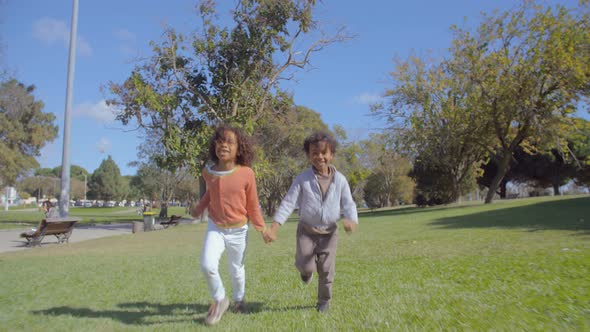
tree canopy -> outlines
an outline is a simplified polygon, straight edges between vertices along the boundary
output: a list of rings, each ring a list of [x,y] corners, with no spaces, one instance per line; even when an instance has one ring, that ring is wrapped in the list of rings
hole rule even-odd
[[[89,195],[95,199],[112,200],[120,199],[122,194],[123,182],[119,167],[116,164],[110,155],[105,159],[103,160],[97,169],[93,172],[89,186]]]
[[[206,149],[213,125],[224,122],[238,125],[250,133],[267,108],[268,102],[278,90],[278,82],[283,79],[289,79],[295,70],[307,67],[311,54],[334,42],[348,38],[339,30],[331,37],[321,35],[308,44],[301,40],[304,35],[318,34],[317,26],[311,14],[316,1],[310,0],[299,1],[285,0],[271,1],[255,0],[251,1],[237,1],[232,14],[233,21],[225,26],[219,18],[213,1],[201,1],[197,7],[200,19],[199,32],[187,38],[171,28],[166,29],[165,40],[160,43],[152,43],[153,56],[137,66],[123,83],[110,83],[108,87],[112,97],[107,102],[120,111],[116,118],[125,125],[134,123],[140,128],[152,132],[157,131],[162,138],[166,153],[158,161],[158,167],[172,169],[185,165],[191,167],[198,175],[207,158]]]
[[[0,170],[0,181],[6,185],[14,185],[18,177],[39,166],[36,157],[40,155],[40,150],[49,142],[56,138],[58,127],[54,125],[55,117],[52,113],[43,113],[43,101],[36,100],[33,94],[35,87],[25,85],[13,79],[0,83]]]
[[[490,182],[486,202],[491,202],[499,185],[506,174],[517,147],[522,146],[531,151],[544,149],[550,141],[562,140],[566,133],[563,129],[570,121],[575,108],[589,96],[590,58],[590,38],[589,3],[583,0],[576,8],[538,6],[532,1],[524,1],[521,6],[513,10],[486,15],[476,31],[454,27],[454,40],[448,57],[435,64],[415,57],[398,64],[393,74],[395,86],[386,92],[386,103],[374,107],[374,114],[385,117],[390,124],[400,129],[409,146],[408,152],[421,155],[422,166],[433,167],[454,179],[456,188],[463,186],[462,179],[472,178],[477,165],[484,161],[486,157],[496,157],[497,172]]]

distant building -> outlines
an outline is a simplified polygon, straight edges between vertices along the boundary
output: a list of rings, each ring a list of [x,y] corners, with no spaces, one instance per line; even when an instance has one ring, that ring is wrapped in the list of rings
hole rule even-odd
[[[4,206],[6,204],[6,200],[8,200],[8,205],[11,206],[20,205],[20,200],[21,200],[16,190],[16,188],[12,187],[6,187],[2,189],[2,193],[0,195],[0,205]]]

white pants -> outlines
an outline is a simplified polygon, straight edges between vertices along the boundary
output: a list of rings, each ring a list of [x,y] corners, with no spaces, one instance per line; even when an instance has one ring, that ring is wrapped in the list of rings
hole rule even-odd
[[[244,260],[247,241],[248,229],[247,224],[239,228],[227,229],[219,228],[209,219],[206,235],[203,246],[201,261],[201,269],[207,282],[210,293],[215,301],[220,301],[225,298],[225,290],[219,272],[219,262],[223,253],[227,248],[228,256],[228,266],[233,286],[233,301],[243,301],[245,293],[245,275]]]

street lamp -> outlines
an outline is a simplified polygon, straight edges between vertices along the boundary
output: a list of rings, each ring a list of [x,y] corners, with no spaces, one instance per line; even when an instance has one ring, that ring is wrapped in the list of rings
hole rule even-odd
[[[77,34],[78,8],[78,0],[73,0],[72,20],[70,32],[70,40],[67,77],[66,96],[66,105],[64,115],[63,150],[62,148],[62,176],[61,180],[60,207],[60,217],[68,217],[69,213],[70,189],[70,126],[72,99],[73,84],[75,63],[75,57]]]

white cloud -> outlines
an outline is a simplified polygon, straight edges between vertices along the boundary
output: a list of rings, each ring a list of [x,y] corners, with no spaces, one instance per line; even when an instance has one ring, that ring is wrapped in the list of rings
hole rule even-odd
[[[354,101],[361,104],[368,105],[380,102],[382,99],[381,95],[375,94],[367,93],[363,93],[359,95],[354,97]]]
[[[105,153],[109,151],[111,149],[112,145],[110,141],[107,138],[103,137],[98,141],[96,146],[98,151],[101,153]]]
[[[118,29],[113,32],[113,34],[117,40],[121,41],[119,48],[121,52],[127,55],[133,55],[137,53],[136,40],[136,35],[130,31],[126,29]]]
[[[33,36],[37,39],[48,45],[61,44],[67,49],[69,48],[70,30],[64,21],[46,17],[38,20],[33,23]],[[81,55],[92,55],[92,49],[90,45],[82,36],[78,35],[77,46],[77,52]]]
[[[126,29],[118,29],[114,31],[114,36],[120,40],[127,41],[134,41],[137,39],[136,38],[135,34]]]
[[[115,117],[115,108],[110,107],[106,104],[105,100],[102,100],[94,104],[90,103],[83,103],[75,106],[73,112],[77,116],[89,117],[103,123],[109,123],[114,121]]]

